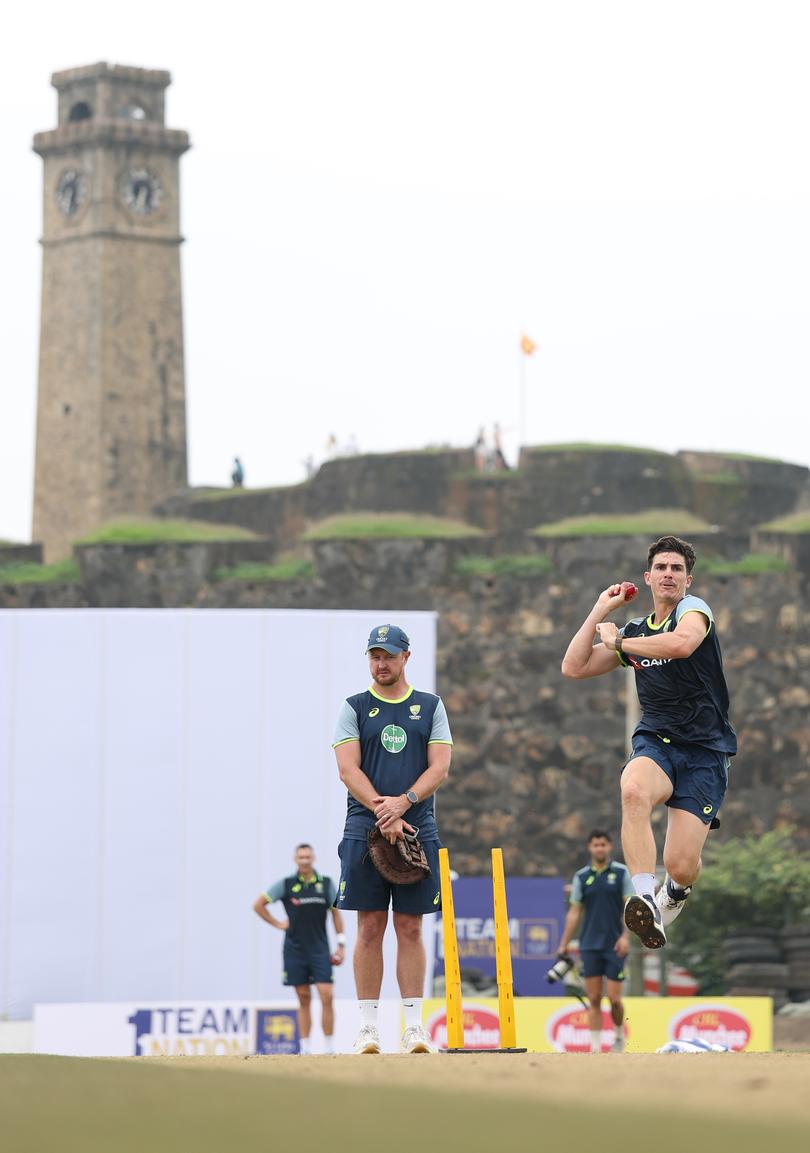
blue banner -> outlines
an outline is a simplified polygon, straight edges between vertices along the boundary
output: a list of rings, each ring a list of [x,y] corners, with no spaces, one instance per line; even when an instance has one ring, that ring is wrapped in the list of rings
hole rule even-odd
[[[566,911],[563,878],[507,878],[506,890],[513,977],[514,996],[559,996],[559,987],[547,983],[545,976],[556,955]],[[453,882],[453,900],[463,995],[476,997],[497,996],[492,878],[488,877],[461,877]],[[442,923],[436,925],[436,953],[434,969],[434,996],[444,995],[444,947]]]

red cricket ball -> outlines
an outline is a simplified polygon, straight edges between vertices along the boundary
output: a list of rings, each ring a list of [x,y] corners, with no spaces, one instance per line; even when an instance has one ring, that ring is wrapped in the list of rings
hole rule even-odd
[[[621,589],[624,594],[625,603],[626,603],[634,599],[638,592],[638,587],[633,582],[625,581],[621,583]]]

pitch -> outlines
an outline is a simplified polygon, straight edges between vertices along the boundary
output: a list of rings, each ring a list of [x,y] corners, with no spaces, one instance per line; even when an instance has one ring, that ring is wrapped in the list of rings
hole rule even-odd
[[[417,1144],[480,1153],[571,1148],[623,1153],[640,1143],[661,1153],[680,1153],[689,1148],[711,1149],[713,1153],[756,1153],[776,1145],[785,1151],[804,1150],[810,1125],[810,1052],[766,1054],[574,1055],[355,1056],[143,1059],[86,1059],[25,1055],[0,1055],[0,1105],[4,1147],[22,1153],[54,1149],[62,1153],[169,1153],[185,1147],[199,1153],[294,1149],[297,1153],[378,1150],[411,1153]]]

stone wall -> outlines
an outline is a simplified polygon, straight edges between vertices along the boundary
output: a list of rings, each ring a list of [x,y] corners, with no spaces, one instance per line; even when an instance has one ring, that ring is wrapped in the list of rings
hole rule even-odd
[[[2,542],[0,546],[0,566],[25,563],[41,564],[43,560],[43,549],[41,544],[18,544]]]

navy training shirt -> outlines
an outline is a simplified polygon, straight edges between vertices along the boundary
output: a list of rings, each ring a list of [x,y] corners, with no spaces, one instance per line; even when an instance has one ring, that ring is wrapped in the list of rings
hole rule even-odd
[[[736,733],[728,718],[729,695],[723,669],[722,655],[712,612],[707,603],[696,596],[686,595],[660,624],[652,622],[652,616],[630,620],[619,633],[626,638],[652,636],[672,631],[686,613],[695,611],[703,613],[709,622],[705,638],[691,656],[681,659],[650,658],[617,652],[620,662],[634,669],[636,686],[641,709],[641,717],[635,731],[656,733],[679,742],[692,743],[733,755],[737,752]]]
[[[436,743],[453,744],[445,707],[439,696],[410,688],[404,696],[395,700],[386,699],[370,689],[346,699],[339,713],[333,747],[356,739],[360,744],[360,767],[380,795],[397,796],[410,790],[427,767],[428,744]],[[375,825],[374,813],[348,793],[344,838],[365,840]],[[433,795],[408,809],[404,816],[406,822],[418,828],[420,840],[438,840]]]
[[[285,945],[291,944],[309,953],[329,952],[329,944],[326,929],[327,914],[335,899],[336,891],[332,878],[315,873],[307,882],[297,873],[279,881],[265,891],[265,895],[270,902],[282,901],[289,921],[289,928],[285,935]]]
[[[588,865],[578,871],[573,880],[570,903],[583,905],[584,914],[583,922],[580,928],[579,943],[580,951],[597,950],[612,950],[624,930],[623,913],[625,898],[632,895],[634,891],[629,872],[625,865],[611,860],[601,870]]]

